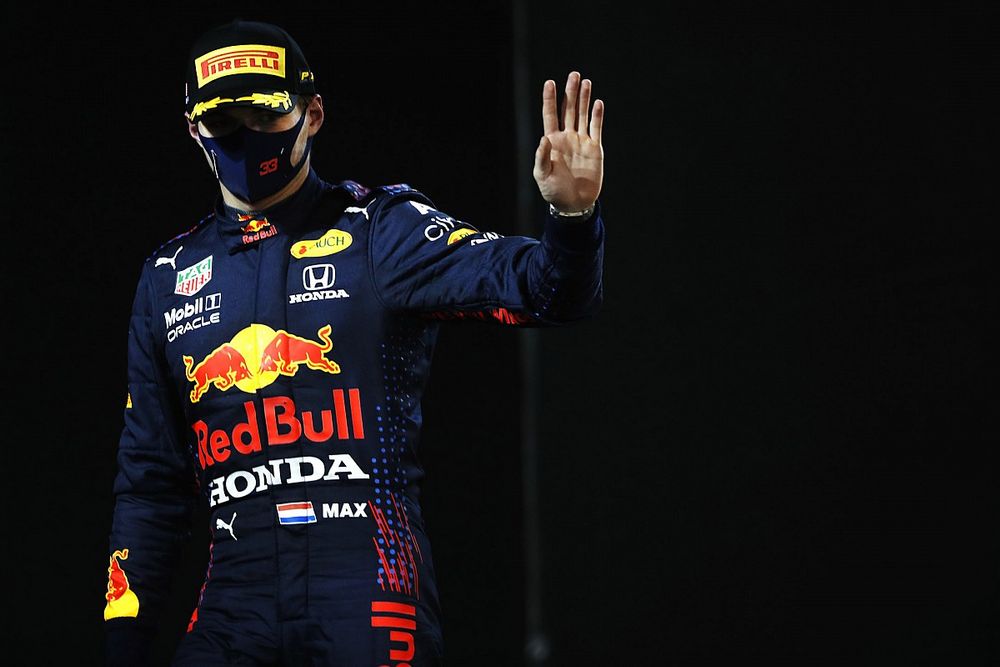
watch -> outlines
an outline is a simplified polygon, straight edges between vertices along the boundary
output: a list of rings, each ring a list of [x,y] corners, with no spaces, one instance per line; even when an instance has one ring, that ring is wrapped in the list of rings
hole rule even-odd
[[[550,215],[560,218],[582,219],[584,220],[590,217],[594,211],[595,206],[591,206],[581,211],[571,212],[567,212],[559,211],[551,202],[549,205],[549,211]]]

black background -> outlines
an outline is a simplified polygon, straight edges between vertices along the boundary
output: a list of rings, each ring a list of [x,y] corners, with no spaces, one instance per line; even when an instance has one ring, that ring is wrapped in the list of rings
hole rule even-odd
[[[552,664],[713,664],[722,659],[787,664],[993,664],[998,652],[996,469],[985,458],[996,442],[985,323],[996,302],[986,292],[994,251],[996,168],[986,155],[987,99],[997,83],[994,12],[981,9],[887,12],[772,5],[770,9],[700,9],[669,3],[650,15],[638,3],[529,3],[531,136],[539,136],[541,83],[579,69],[606,103],[604,204],[607,228],[604,307],[594,321],[541,333],[543,598]],[[205,6],[198,11],[7,10],[8,65],[4,134],[8,465],[10,493],[10,642],[44,653],[72,652],[84,665],[100,656],[112,483],[125,383],[124,352],[129,305],[142,260],[209,212],[217,188],[182,119],[184,58],[196,33],[236,16],[280,23],[303,45],[324,98],[327,120],[314,145],[314,166],[326,180],[414,184],[450,214],[504,234],[515,234],[515,186],[533,156],[515,151],[512,13],[508,2],[441,6],[413,3]],[[425,515],[438,571],[449,664],[522,665],[523,630],[518,331],[464,321],[443,328],[424,404]],[[164,664],[190,613],[205,562],[196,540],[178,575],[175,602],[156,647]]]

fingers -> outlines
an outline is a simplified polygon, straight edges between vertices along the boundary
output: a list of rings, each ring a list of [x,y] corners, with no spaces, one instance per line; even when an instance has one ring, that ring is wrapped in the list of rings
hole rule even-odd
[[[593,113],[591,119],[589,133],[590,138],[599,144],[601,143],[605,109],[603,101],[597,98],[594,103]]]
[[[593,141],[601,142],[604,116],[604,103],[601,99],[595,100],[591,113],[592,83],[590,79],[581,80],[579,72],[571,71],[567,78],[561,115],[557,111],[557,95],[554,80],[546,80],[543,86],[543,101],[542,108],[543,134],[548,135],[564,130],[588,134]]]
[[[544,134],[548,134],[559,131],[559,118],[556,114],[556,81],[549,79],[542,88],[542,129]]]
[[[592,86],[590,79],[585,79],[581,81],[580,92],[580,96],[576,121],[575,124],[575,129],[579,132],[583,134],[587,133],[590,102]]]
[[[578,72],[574,71],[568,75],[565,91],[565,95],[563,111],[563,129],[572,131],[576,130],[578,96],[580,85],[580,76]]]

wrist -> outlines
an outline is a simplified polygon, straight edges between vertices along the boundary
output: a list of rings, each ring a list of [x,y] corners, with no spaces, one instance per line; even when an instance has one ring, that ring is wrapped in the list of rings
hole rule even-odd
[[[549,203],[549,214],[558,219],[573,221],[583,221],[589,219],[592,215],[595,209],[596,203],[589,206],[582,210],[576,211],[562,211],[558,209],[551,203]]]

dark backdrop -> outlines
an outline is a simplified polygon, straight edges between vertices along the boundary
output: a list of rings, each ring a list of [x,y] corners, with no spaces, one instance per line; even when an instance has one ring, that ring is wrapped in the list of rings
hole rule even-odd
[[[7,396],[11,574],[15,642],[42,652],[71,651],[85,663],[99,654],[115,449],[121,425],[127,312],[143,258],[208,212],[217,189],[182,120],[184,57],[198,31],[237,16],[281,23],[303,44],[324,96],[327,120],[315,143],[314,166],[328,180],[413,184],[454,216],[505,234],[517,233],[515,186],[532,159],[515,151],[512,58],[528,58],[531,137],[538,137],[540,84],[578,68],[607,103],[605,209],[608,228],[604,308],[590,323],[541,332],[541,476],[544,621],[552,652],[548,664],[710,664],[722,659],[794,664],[987,664],[998,659],[995,471],[983,459],[990,441],[985,324],[994,214],[984,202],[995,188],[984,155],[986,93],[997,83],[986,9],[896,13],[788,8],[713,12],[669,4],[654,16],[629,3],[530,3],[527,52],[514,53],[510,4],[491,2],[451,6],[384,3],[278,9],[245,3],[136,15],[80,7],[69,12],[8,9],[9,65],[18,71],[4,116]],[[424,406],[425,513],[438,571],[450,664],[522,665],[524,613],[519,424],[518,332],[465,321],[443,327]],[[157,649],[165,661],[185,623],[204,570],[203,534],[187,554]]]

